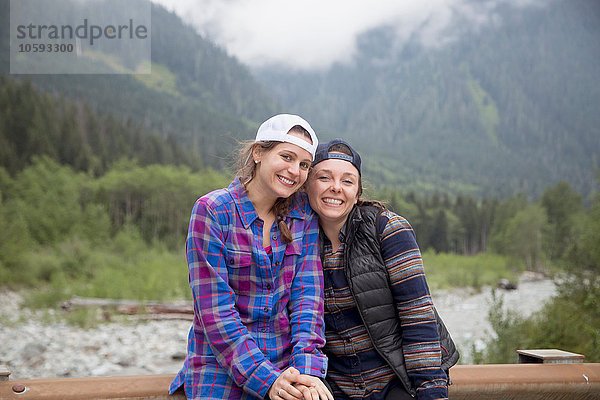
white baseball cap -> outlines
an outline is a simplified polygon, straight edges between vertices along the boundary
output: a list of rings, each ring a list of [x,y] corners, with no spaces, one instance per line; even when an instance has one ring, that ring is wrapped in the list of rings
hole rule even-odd
[[[294,144],[309,152],[314,160],[316,150],[318,145],[318,140],[314,131],[308,122],[299,116],[290,114],[278,114],[263,122],[258,129],[255,141],[269,141],[286,142]],[[287,134],[296,125],[300,126],[306,130],[311,136],[312,144],[301,138]]]

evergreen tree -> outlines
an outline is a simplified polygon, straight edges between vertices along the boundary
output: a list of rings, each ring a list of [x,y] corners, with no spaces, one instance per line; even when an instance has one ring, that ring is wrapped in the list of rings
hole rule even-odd
[[[575,192],[567,182],[561,182],[556,185],[546,190],[541,199],[541,204],[545,209],[549,224],[549,232],[547,240],[547,246],[548,252],[551,258],[557,260],[561,258],[574,245],[576,229],[576,225],[579,216],[582,210],[582,202],[581,195]]]

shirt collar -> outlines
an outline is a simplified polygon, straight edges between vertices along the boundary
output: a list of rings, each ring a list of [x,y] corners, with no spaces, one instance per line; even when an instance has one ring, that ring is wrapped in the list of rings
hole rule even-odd
[[[232,197],[243,225],[245,229],[248,229],[253,222],[258,218],[258,216],[254,207],[248,196],[246,189],[239,179],[240,178],[235,178],[230,184],[227,189]]]
[[[248,193],[244,185],[240,182],[239,178],[235,178],[227,188],[233,199],[243,225],[245,229],[248,229],[253,222],[258,218],[255,208],[248,196]],[[306,196],[299,196],[294,194],[286,219],[291,218],[304,219],[310,211]]]

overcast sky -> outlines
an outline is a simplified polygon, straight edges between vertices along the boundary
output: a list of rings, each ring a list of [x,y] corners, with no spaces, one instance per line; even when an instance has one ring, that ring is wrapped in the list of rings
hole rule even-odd
[[[502,23],[493,11],[499,3],[509,3],[517,7],[535,6],[549,0],[431,0],[427,1],[403,0],[237,0],[151,0],[177,13],[187,22],[195,26],[200,33],[209,38],[248,65],[259,66],[274,64],[282,64],[300,69],[326,68],[334,62],[348,62],[354,54],[357,35],[382,25],[394,26],[400,43],[408,37],[418,37],[426,46],[441,46],[450,41],[459,33],[453,24],[460,15],[463,29],[465,22],[473,29],[479,29],[487,25]]]

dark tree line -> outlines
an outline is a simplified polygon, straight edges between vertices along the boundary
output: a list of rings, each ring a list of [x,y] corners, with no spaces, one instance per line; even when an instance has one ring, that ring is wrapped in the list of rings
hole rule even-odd
[[[97,176],[105,173],[114,162],[122,158],[136,159],[142,165],[157,163],[162,164],[187,165],[196,168],[201,162],[175,141],[172,136],[160,137],[154,132],[145,130],[140,124],[130,119],[123,121],[109,115],[98,115],[85,104],[76,103],[54,95],[40,92],[29,82],[15,81],[0,75],[0,165],[13,175],[30,164],[33,156],[45,155],[61,163]]]
[[[451,196],[447,194],[418,195],[411,193],[404,195],[389,190],[376,193],[378,197],[387,199],[389,208],[408,218],[415,230],[419,244],[423,250],[432,249],[437,252],[446,252],[467,255],[490,251],[506,255],[515,260],[521,262],[529,269],[538,270],[551,263],[558,263],[571,258],[581,246],[582,227],[587,210],[584,206],[582,196],[578,193],[566,182],[561,182],[551,187],[547,188],[539,199],[532,201],[521,195],[502,200],[494,199],[480,199],[464,195]]]

